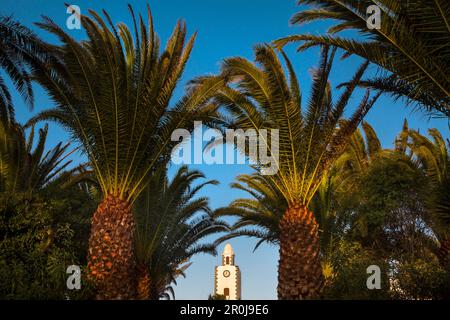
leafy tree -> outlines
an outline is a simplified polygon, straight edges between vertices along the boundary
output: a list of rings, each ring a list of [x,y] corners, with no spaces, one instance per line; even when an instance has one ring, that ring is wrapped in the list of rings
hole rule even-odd
[[[352,182],[347,184],[336,209],[337,215],[346,219],[347,231],[341,240],[359,243],[363,249],[373,253],[386,264],[389,275],[392,297],[406,299],[424,299],[445,297],[449,289],[444,280],[449,276],[443,267],[437,264],[435,235],[439,238],[438,226],[442,224],[432,210],[430,200],[436,197],[435,181],[428,168],[432,162],[436,165],[440,161],[428,161],[427,167],[425,159],[414,154],[414,139],[409,136],[419,134],[409,129],[406,121],[397,139],[393,150],[379,150],[371,159],[365,156],[369,140],[377,141],[376,135],[366,133],[366,143],[359,132],[355,133],[357,143],[349,144],[347,152],[338,162],[340,166],[340,173],[345,177],[350,177]],[[439,151],[441,161],[445,159],[446,148]],[[333,288],[337,280],[333,279],[327,288]],[[359,294],[363,299],[366,293],[363,289]],[[429,139],[418,135],[423,139],[433,145]],[[433,136],[440,136],[437,132],[433,131]],[[333,250],[331,255],[338,258]],[[332,294],[337,297],[339,290]],[[422,285],[422,291],[416,288]],[[355,298],[359,292],[354,291]],[[440,148],[433,148],[435,152]],[[434,269],[436,274],[430,272]]]
[[[394,273],[393,296],[399,299],[444,299],[448,298],[449,293],[450,273],[443,268],[431,255],[429,258],[425,257],[401,264]]]
[[[95,12],[90,10],[90,17],[82,16],[81,21],[89,39],[80,42],[75,40],[60,27],[48,18],[37,25],[58,37],[62,45],[50,46],[53,59],[36,70],[34,75],[56,104],[56,108],[42,112],[31,120],[30,124],[43,120],[54,120],[67,129],[75,140],[79,141],[90,162],[101,190],[103,198],[93,216],[88,254],[90,275],[95,280],[99,299],[122,299],[134,297],[133,271],[135,266],[133,237],[135,229],[132,205],[144,188],[158,165],[166,162],[175,143],[170,136],[176,128],[193,128],[193,119],[208,121],[215,113],[215,107],[205,103],[221,83],[222,79],[214,79],[200,87],[191,88],[173,107],[169,106],[173,92],[181,76],[193,46],[195,35],[186,42],[186,27],[184,23],[178,22],[164,50],[160,53],[160,42],[154,31],[152,17],[148,9],[148,26],[144,25],[143,18],[136,19],[130,6],[130,11],[133,18],[134,36],[127,26],[121,23],[115,26],[107,13],[103,11],[106,21]]]
[[[390,298],[390,287],[388,273],[389,268],[385,260],[370,249],[362,247],[360,243],[344,240],[336,242],[329,258],[330,264],[330,268],[325,274],[328,281],[323,294],[326,299],[385,299]],[[367,269],[369,265],[376,265],[380,267],[381,273],[381,289],[373,290],[369,290],[366,283],[368,278]]]
[[[69,291],[66,286],[66,267],[73,264],[83,266],[85,262],[86,241],[82,242],[87,237],[81,230],[90,224],[80,218],[93,201],[68,183],[75,180],[74,174],[76,170],[64,171],[71,162],[67,160],[69,144],[60,143],[46,152],[46,145],[48,126],[40,129],[38,142],[34,141],[35,131],[33,126],[27,139],[24,127],[15,121],[13,113],[8,113],[5,105],[0,105],[0,158],[0,236],[2,240],[0,247],[0,270],[2,280],[0,284],[0,297],[7,299],[69,299],[85,298],[90,295],[89,283],[83,281],[83,290],[74,292]],[[77,220],[76,224],[70,224],[70,218]]]
[[[374,63],[388,71],[390,73],[363,82],[360,84],[391,94],[396,98],[405,97],[410,101],[417,102],[420,107],[424,108],[432,114],[450,116],[450,66],[448,62],[450,58],[450,52],[448,44],[450,40],[450,2],[443,0],[428,1],[424,0],[394,1],[390,0],[372,1],[368,0],[298,0],[299,4],[315,5],[311,9],[300,11],[292,17],[291,23],[298,25],[321,19],[331,19],[339,21],[329,29],[326,35],[296,35],[283,38],[276,42],[278,46],[282,46],[289,42],[302,42],[299,51],[310,47],[324,44],[336,46],[346,51],[346,56],[355,54]],[[368,29],[367,24],[368,15],[367,10],[370,5],[377,5],[381,12],[381,28]],[[364,37],[354,39],[343,37],[336,33],[349,29],[358,31]]]
[[[217,294],[211,295],[211,293],[208,297],[208,300],[226,300],[226,296]]]
[[[74,299],[87,298],[92,295],[90,284],[82,277],[82,290],[68,290],[66,286],[66,268],[70,265],[78,265],[82,266],[76,242],[75,231],[69,223],[60,221],[55,217],[57,212],[65,209],[67,214],[75,214],[71,209],[68,213],[65,204],[58,200],[50,200],[34,195],[16,193],[13,198],[9,195],[2,193],[0,197],[0,236],[2,240],[0,244],[0,298],[5,299]],[[9,201],[4,201],[7,195]]]
[[[355,212],[353,222],[356,226],[353,230],[355,237],[359,238],[364,245],[381,248],[385,248],[386,251],[391,252],[397,248],[399,243],[388,243],[395,240],[386,225],[390,221],[394,219],[400,222],[406,222],[408,215],[413,214],[412,221],[421,220],[424,215],[424,209],[422,203],[422,196],[426,181],[422,172],[418,170],[407,161],[403,159],[394,157],[390,158],[385,157],[379,159],[374,162],[362,178],[357,187],[361,192],[354,192],[356,208],[350,209]],[[399,230],[393,226],[394,231],[403,233],[401,237],[406,237],[408,231],[401,228]],[[417,231],[416,227],[411,232]]]

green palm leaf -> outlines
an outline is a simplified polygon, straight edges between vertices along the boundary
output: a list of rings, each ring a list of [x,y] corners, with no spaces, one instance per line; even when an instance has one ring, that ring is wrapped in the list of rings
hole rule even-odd
[[[360,1],[348,0],[339,1],[335,0],[300,0],[299,3],[314,6],[314,8],[299,12],[292,17],[291,22],[297,25],[324,19],[331,19],[339,21],[324,35],[294,35],[275,41],[277,46],[281,47],[290,42],[301,42],[300,50],[319,45],[331,45],[336,46],[346,51],[346,56],[355,54],[374,63],[391,73],[382,78],[365,81],[363,85],[390,93],[395,97],[405,97],[419,107],[427,110],[430,114],[450,116],[450,69],[448,62],[450,58],[450,2],[443,0],[420,0],[402,1],[386,0],[378,1],[364,0]],[[381,11],[381,29],[368,29],[367,24],[368,15],[365,10],[371,5],[377,5]],[[345,38],[335,33],[349,29],[356,30],[362,34],[364,38]]]
[[[80,142],[91,163],[102,192],[133,202],[144,188],[150,175],[159,164],[166,162],[176,142],[171,141],[171,133],[178,128],[193,129],[193,118],[208,121],[216,117],[215,109],[207,106],[208,99],[222,83],[222,79],[211,79],[202,86],[188,89],[185,95],[173,106],[168,105],[194,45],[195,34],[186,42],[186,26],[182,21],[177,24],[165,47],[161,53],[158,37],[154,32],[152,16],[148,9],[148,26],[145,25],[141,16],[137,20],[130,6],[134,24],[134,36],[125,24],[114,25],[105,11],[106,22],[96,13],[90,10],[90,17],[82,16],[82,22],[89,39],[81,42],[75,40],[60,27],[48,18],[36,25],[59,37],[61,46],[51,46],[52,60],[50,65],[42,65],[36,69],[35,76],[56,104],[55,109],[42,112],[29,121],[30,125],[43,120],[55,120],[69,130],[73,139]]]
[[[189,265],[188,261],[195,255],[199,253],[217,254],[215,245],[201,242],[207,237],[216,233],[226,231],[227,227],[224,223],[214,219],[208,204],[208,199],[204,197],[195,197],[197,192],[205,186],[218,183],[213,180],[204,182],[196,186],[192,184],[205,176],[200,171],[189,171],[185,165],[178,170],[170,182],[165,167],[160,168],[151,179],[146,188],[135,204],[137,227],[135,241],[137,262],[149,271],[151,282],[153,298],[158,298],[164,295],[169,288],[171,283],[176,283],[175,279],[182,274]]]

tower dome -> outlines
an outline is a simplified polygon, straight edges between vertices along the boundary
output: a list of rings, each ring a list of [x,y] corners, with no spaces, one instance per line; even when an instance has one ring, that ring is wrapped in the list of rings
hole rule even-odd
[[[230,243],[227,243],[224,248],[223,255],[225,256],[229,256],[234,255],[234,252],[232,247]]]
[[[235,263],[235,254],[233,249],[229,242],[227,243],[224,248],[222,256],[222,264],[215,267],[215,294],[224,296],[228,300],[237,300],[241,299],[241,275],[239,267]]]

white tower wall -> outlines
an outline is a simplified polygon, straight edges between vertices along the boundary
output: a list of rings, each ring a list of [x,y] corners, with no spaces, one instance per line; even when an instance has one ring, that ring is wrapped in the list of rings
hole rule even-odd
[[[235,265],[235,257],[234,252],[230,244],[226,244],[224,251],[222,255],[222,265],[215,268],[215,294],[219,295],[223,295],[229,300],[237,300],[241,299],[241,274],[238,266]]]

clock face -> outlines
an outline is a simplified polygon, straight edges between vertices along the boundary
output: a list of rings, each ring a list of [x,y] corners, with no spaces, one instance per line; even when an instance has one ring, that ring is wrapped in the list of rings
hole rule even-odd
[[[230,271],[226,270],[223,272],[223,276],[225,277],[229,277],[230,275]]]

